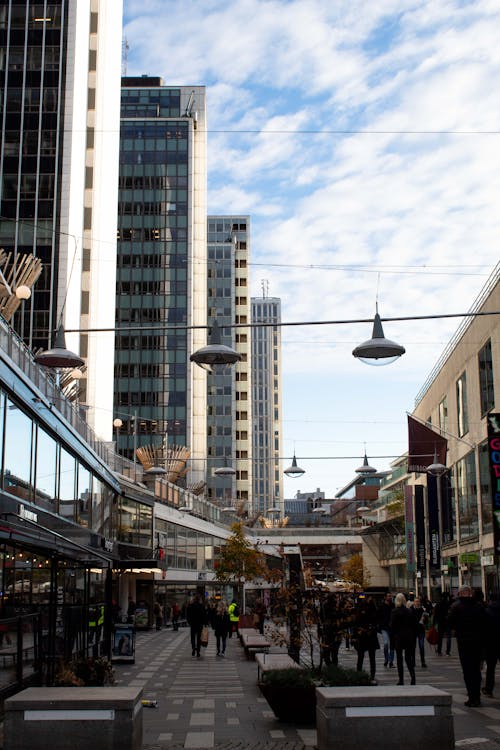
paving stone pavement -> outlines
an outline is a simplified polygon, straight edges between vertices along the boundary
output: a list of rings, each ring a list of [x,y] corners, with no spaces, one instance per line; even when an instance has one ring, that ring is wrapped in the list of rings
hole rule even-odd
[[[176,632],[170,630],[138,632],[136,643],[136,661],[134,665],[115,665],[117,683],[143,686],[143,697],[158,700],[158,708],[144,708],[143,750],[312,750],[317,746],[315,727],[291,725],[277,721],[257,687],[257,668],[255,662],[247,660],[237,638],[229,639],[226,658],[216,657],[213,634],[201,657],[192,657],[188,629],[182,628]],[[481,708],[469,709],[463,706],[466,695],[455,647],[451,656],[438,657],[433,649],[426,643],[428,668],[417,667],[417,684],[425,683],[445,690],[452,694],[456,747],[468,750],[500,750],[500,700],[484,698]],[[380,684],[395,684],[397,677],[396,669],[384,669],[382,650],[377,655],[377,678]],[[342,646],[339,657],[341,665],[355,667],[356,653]]]

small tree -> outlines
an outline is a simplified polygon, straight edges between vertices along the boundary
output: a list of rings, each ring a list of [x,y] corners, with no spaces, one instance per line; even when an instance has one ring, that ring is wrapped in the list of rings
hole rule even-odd
[[[241,602],[241,591],[243,583],[258,578],[273,580],[273,572],[269,570],[266,564],[264,555],[256,550],[244,535],[242,522],[236,522],[231,526],[232,534],[221,548],[220,558],[216,561],[215,573],[217,580],[223,583],[233,583],[237,586],[239,598]]]
[[[364,565],[362,555],[359,553],[354,553],[351,557],[342,567],[342,575],[344,579],[351,582],[360,588],[364,588],[369,585],[371,578],[370,573]]]

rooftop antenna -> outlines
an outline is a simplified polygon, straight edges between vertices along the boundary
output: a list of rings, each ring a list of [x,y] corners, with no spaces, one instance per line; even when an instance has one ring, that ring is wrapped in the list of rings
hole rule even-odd
[[[264,299],[268,297],[269,295],[269,281],[265,279],[262,279],[261,282],[262,291],[262,295]]]
[[[122,43],[122,76],[127,76],[128,63],[128,59],[129,45],[127,37],[125,37]]]

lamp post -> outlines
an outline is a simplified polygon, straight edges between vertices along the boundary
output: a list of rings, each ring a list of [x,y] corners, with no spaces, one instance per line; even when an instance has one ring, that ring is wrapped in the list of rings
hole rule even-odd
[[[443,570],[442,557],[443,526],[442,515],[442,485],[441,481],[442,477],[447,471],[447,467],[438,461],[437,451],[435,447],[433,463],[427,467],[427,472],[430,476],[434,477],[436,481],[437,499],[438,534],[439,552],[440,578],[440,587],[442,593],[445,585]]]

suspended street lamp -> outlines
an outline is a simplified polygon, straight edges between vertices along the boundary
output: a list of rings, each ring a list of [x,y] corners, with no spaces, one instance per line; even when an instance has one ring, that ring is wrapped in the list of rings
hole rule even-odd
[[[404,347],[392,341],[385,338],[381,320],[378,311],[378,306],[377,304],[372,333],[372,338],[366,341],[355,348],[352,353],[354,357],[367,364],[376,365],[386,365],[394,362],[406,352]]]

